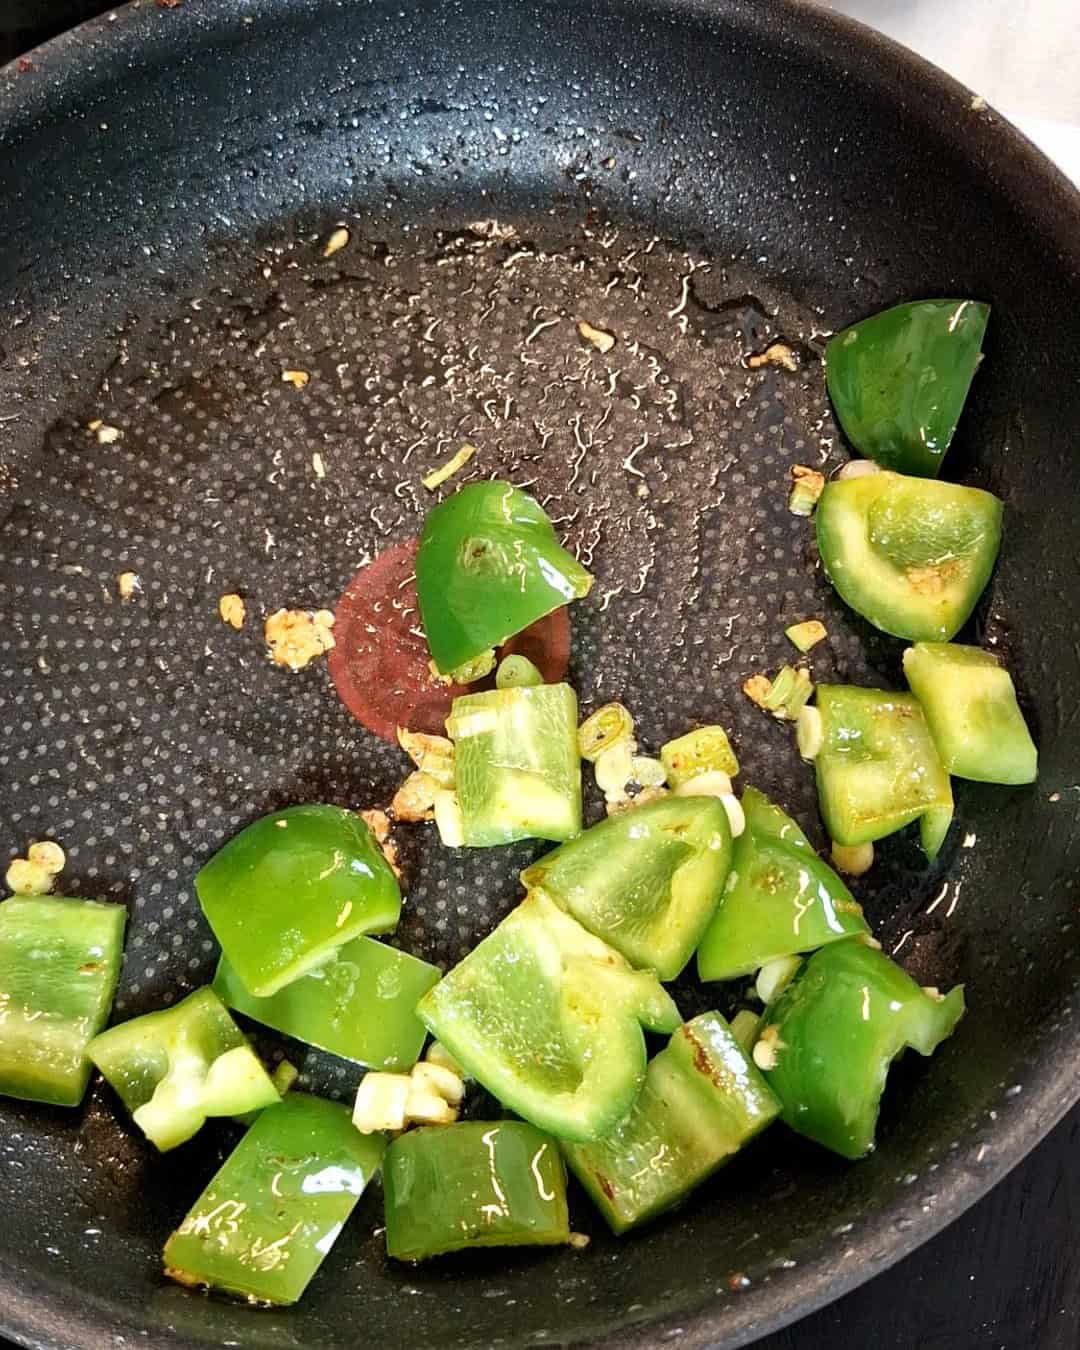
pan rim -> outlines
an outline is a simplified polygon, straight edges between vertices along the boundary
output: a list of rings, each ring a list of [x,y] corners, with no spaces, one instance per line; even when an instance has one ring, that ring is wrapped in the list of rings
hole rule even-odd
[[[1021,1107],[1010,1102],[984,1134],[994,1141],[988,1161],[977,1160],[978,1141],[950,1153],[935,1177],[939,1201],[928,1214],[912,1199],[859,1222],[857,1237],[866,1257],[837,1266],[841,1240],[832,1238],[812,1259],[790,1270],[776,1270],[766,1285],[718,1299],[713,1295],[688,1312],[665,1311],[634,1326],[606,1334],[582,1329],[564,1344],[603,1344],[611,1350],[639,1350],[665,1342],[677,1330],[685,1350],[703,1350],[721,1338],[733,1350],[792,1323],[867,1282],[924,1244],[978,1201],[1040,1142],[1080,1098],[1080,1084],[1068,1070],[1080,1052],[1080,1026],[1066,1017],[1025,1081]],[[930,122],[966,162],[995,179],[999,191],[1021,206],[1080,277],[1080,191],[1020,132],[991,109],[987,118],[951,116],[971,109],[972,92],[923,59],[853,19],[794,0],[607,0],[605,4],[631,10],[640,18],[693,17],[772,43],[792,43],[807,60],[857,73],[860,81],[895,102],[903,94],[908,116]],[[133,48],[162,63],[179,60],[184,49],[219,40],[223,30],[302,15],[307,19],[336,7],[332,0],[247,0],[241,17],[231,0],[209,0],[201,6],[165,11],[135,0],[54,39],[26,55],[41,70],[34,76],[11,65],[0,69],[0,137],[11,122],[47,116],[67,85],[113,77],[127,64]],[[34,1350],[75,1345],[91,1350],[116,1346],[118,1333],[139,1332],[135,1322],[117,1324],[116,1310],[99,1305],[90,1293],[75,1308],[61,1295],[70,1283],[0,1257],[0,1334]],[[177,1350],[200,1350],[212,1343],[174,1329],[161,1344]],[[589,8],[592,0],[568,0],[577,7]],[[108,44],[95,40],[108,27]]]

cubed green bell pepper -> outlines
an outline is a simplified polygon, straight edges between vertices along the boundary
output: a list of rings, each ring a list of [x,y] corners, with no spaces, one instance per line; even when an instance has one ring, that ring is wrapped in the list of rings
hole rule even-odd
[[[826,484],[816,512],[817,543],[827,575],[844,602],[883,632],[911,640],[949,641],[967,621],[991,575],[1001,542],[1002,502],[983,490],[883,471]]]
[[[185,1285],[211,1288],[261,1303],[291,1304],[297,1301],[323,1261],[382,1160],[386,1142],[381,1135],[362,1135],[353,1128],[347,1107],[294,1091],[275,1107],[262,1111],[164,1247],[165,1275]]]
[[[560,544],[546,513],[532,498],[504,481],[489,481],[465,486],[434,508],[426,518],[417,554],[416,583],[420,612],[431,654],[439,671],[445,674],[504,642],[547,614],[588,593],[594,579]]]
[[[636,967],[654,969],[661,980],[674,980],[690,958],[716,908],[731,864],[732,842],[727,813],[717,798],[671,796],[604,820],[527,868],[520,877],[527,890],[540,890],[575,917],[585,928],[611,945]]]
[[[730,875],[719,905],[698,949],[698,974],[702,980],[728,980],[747,975],[775,959],[808,951],[851,935],[870,932],[861,909],[840,877],[820,858],[796,823],[755,789],[747,788],[741,798],[746,827],[735,843]]]
[[[391,931],[398,922],[401,899],[397,880],[366,822],[356,813],[326,805],[304,805],[273,813],[253,823],[231,840],[198,872],[195,885],[203,911],[235,973],[250,994],[266,998],[331,957],[336,949],[364,933]]]
[[[131,1113],[136,1124],[160,1151],[168,1151],[194,1136],[210,1116],[233,1116],[279,1102],[279,1094],[264,1068],[212,988],[199,989],[171,1008],[134,1018],[99,1035],[88,1046],[88,1054]]]
[[[326,964],[296,980],[263,1000],[249,994],[226,958],[222,956],[212,986],[227,1006],[284,1034],[370,1068],[392,1071],[407,1070],[416,1062],[427,1034],[415,1011],[416,1001],[440,979],[439,968],[387,945],[362,936],[340,948]]]
[[[891,1061],[907,1046],[928,1057],[952,1032],[964,1011],[963,986],[956,986],[947,996],[921,988],[897,965],[875,949],[856,939],[826,946],[810,958],[762,1017],[754,1054],[758,1065],[767,1065],[766,1078],[783,1105],[783,1118],[792,1129],[848,1158],[862,1157],[872,1148],[881,1099]]]
[[[950,782],[919,704],[913,696],[850,686],[818,685],[816,703],[822,719],[823,744],[814,761],[821,811],[831,838],[841,845],[852,846],[883,838],[919,818],[922,846],[931,859],[936,855],[952,817],[953,802]]]
[[[1037,751],[1019,706],[1011,677],[992,654],[971,646],[939,643],[919,643],[905,650],[903,660],[905,675],[921,705],[947,772],[966,779],[1009,785],[1032,783],[1037,777]]]
[[[976,301],[942,299],[900,304],[836,333],[826,346],[826,384],[840,423],[851,444],[864,456],[903,473],[936,477],[952,439],[978,363],[990,306]]]
[[[383,1171],[387,1253],[395,1259],[413,1261],[478,1247],[567,1244],[570,1235],[563,1164],[556,1141],[525,1122],[470,1122],[420,1128],[400,1136],[388,1148]]]
[[[109,1018],[121,965],[126,912],[122,906],[77,899],[44,896],[18,897],[0,903],[0,1095],[64,1106],[77,1106],[82,1101],[91,1070],[87,1045]]]
[[[515,1113],[557,1136],[581,1140],[600,1137],[628,1112],[645,1076],[646,1052],[642,1028],[671,1032],[681,1023],[677,1008],[651,972],[634,971],[617,952],[593,936],[541,892],[528,896],[459,964],[423,998],[417,1008],[422,1021],[466,1071]]]
[[[733,1155],[774,1120],[780,1112],[780,1103],[719,1014],[709,1011],[678,1028],[666,1048],[650,1061],[644,1085],[628,1116],[605,1137],[591,1143],[561,1143],[568,1164],[617,1235],[679,1204]]]
[[[455,699],[446,726],[455,747],[456,792],[462,815],[465,846],[486,847],[532,837],[561,841],[580,833],[582,822],[581,774],[577,735],[577,699],[569,684],[515,687],[467,695]]]

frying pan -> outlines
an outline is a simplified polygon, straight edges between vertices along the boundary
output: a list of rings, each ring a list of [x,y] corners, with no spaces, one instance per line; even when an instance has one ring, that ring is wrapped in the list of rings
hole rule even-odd
[[[947,473],[1003,494],[1008,507],[1004,555],[970,634],[1006,655],[1043,754],[1039,784],[1027,791],[957,784],[957,822],[937,867],[928,870],[907,838],[888,842],[861,893],[882,942],[924,983],[966,982],[970,1015],[934,1060],[895,1067],[874,1156],[851,1167],[775,1128],[674,1217],[616,1243],[576,1200],[575,1223],[594,1238],[586,1252],[487,1255],[414,1270],[384,1261],[378,1193],[367,1196],[299,1308],[265,1313],[193,1296],[160,1279],[160,1245],[236,1138],[224,1123],[168,1157],[151,1157],[99,1084],[80,1115],[4,1102],[0,1168],[0,1331],[31,1346],[448,1347],[588,1343],[735,1347],[825,1302],[899,1258],[968,1206],[1028,1151],[1077,1096],[1077,643],[1080,388],[1069,366],[1080,337],[1080,217],[1072,190],[1014,131],[945,77],[859,27],[797,4],[644,0],[336,5],[326,0],[191,0],[181,7],[131,6],[62,38],[0,75],[0,509],[1,845],[11,857],[46,833],[68,848],[70,891],[126,901],[132,917],[117,1016],[162,1006],[207,979],[216,956],[191,890],[199,863],[247,820],[288,801],[385,802],[404,772],[399,753],[362,730],[336,699],[324,665],[293,675],[266,662],[256,617],[282,605],[330,605],[365,558],[414,534],[427,500],[418,478],[467,439],[480,447],[469,470],[527,482],[598,576],[593,598],[575,610],[571,675],[585,705],[623,697],[652,748],[697,717],[731,727],[746,776],[812,826],[813,789],[786,736],[741,698],[741,680],[784,661],[784,623],[817,613],[831,632],[815,676],[878,684],[899,681],[898,649],[842,609],[823,582],[806,526],[783,507],[791,463],[838,464],[844,453],[821,390],[820,334],[902,297],[971,294],[995,306],[985,357]],[[535,847],[449,856],[418,828],[402,837],[409,896],[396,941],[444,964],[458,959],[517,899],[513,878]],[[307,1085],[346,1098],[356,1078],[344,1064],[307,1059]],[[780,336],[799,354],[799,370],[746,370],[742,360]],[[214,617],[219,594],[241,589],[256,620],[237,636]],[[674,988],[686,1015],[730,996],[685,980]],[[579,317],[618,336],[608,358],[576,340]],[[319,244],[341,222],[350,246],[327,260]],[[122,603],[114,577],[135,570],[143,589]],[[124,434],[105,446],[86,427],[99,417]],[[280,381],[286,367],[312,374],[304,391]]]

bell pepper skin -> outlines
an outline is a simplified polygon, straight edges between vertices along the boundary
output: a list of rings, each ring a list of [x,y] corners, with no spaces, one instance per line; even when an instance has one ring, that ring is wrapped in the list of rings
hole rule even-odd
[[[238,1115],[277,1103],[280,1098],[274,1084],[218,997],[209,987],[194,992],[174,1007],[131,1019],[94,1038],[87,1053],[131,1113],[135,1122],[160,1151],[168,1151],[194,1136],[209,1117]]]
[[[121,964],[126,912],[122,906],[53,896],[13,897],[0,904],[0,1095],[70,1107],[80,1105],[92,1070],[86,1047],[109,1018]]]
[[[943,299],[902,304],[868,318],[834,335],[826,346],[826,384],[842,429],[859,453],[899,472],[936,478],[958,423],[979,359],[990,306],[976,301]]]
[[[775,1064],[764,1075],[783,1105],[783,1118],[791,1128],[849,1159],[863,1157],[873,1146],[880,1103],[891,1061],[907,1046],[927,1057],[952,1033],[964,1011],[963,987],[958,985],[945,996],[921,989],[896,963],[857,939],[829,945],[812,956],[762,1017],[757,1044],[767,1046]]]
[[[372,939],[360,937],[338,949],[332,959],[264,1000],[250,995],[225,957],[220,961],[212,987],[227,1006],[282,1033],[339,1056],[376,1070],[407,1071],[417,1060],[427,1033],[415,1012],[416,1001],[438,981],[441,972],[433,965]]]
[[[588,593],[594,578],[560,545],[547,515],[532,498],[505,482],[491,481],[466,485],[429,512],[421,536],[416,563],[416,585],[421,617],[431,653],[439,672],[446,674],[490,648],[495,648],[542,617]]]
[[[336,948],[365,933],[392,931],[399,919],[401,898],[397,880],[367,824],[355,813],[327,805],[304,805],[273,813],[253,823],[227,843],[196,875],[196,888],[203,911],[235,973],[250,993],[266,998],[331,957]]]
[[[642,1029],[672,1032],[681,1022],[676,1006],[651,973],[634,971],[617,952],[590,934],[542,893],[531,894],[421,1000],[417,1010],[422,1021],[459,1064],[506,1106],[541,1129],[561,1137],[584,1140],[600,1137],[628,1112],[645,1076],[646,1052]]]
[[[861,909],[838,874],[820,858],[796,823],[755,789],[747,787],[741,799],[745,820],[745,830],[735,842],[731,872],[719,905],[698,949],[698,974],[703,981],[728,980],[747,975],[778,958],[810,951],[833,941],[869,931]]]
[[[560,1143],[568,1164],[617,1235],[681,1203],[697,1187],[780,1114],[780,1103],[718,1012],[707,1012],[684,1024],[649,1065],[644,1085],[628,1116],[605,1137],[590,1143]]]
[[[445,726],[455,746],[456,793],[462,814],[465,846],[485,847],[533,837],[562,841],[580,833],[582,824],[581,775],[577,733],[577,699],[569,684],[499,689],[457,697]]]
[[[505,1120],[422,1127],[401,1135],[388,1148],[383,1170],[387,1254],[397,1260],[414,1261],[478,1247],[567,1244],[570,1235],[563,1162],[555,1140],[524,1122]]]
[[[842,599],[881,631],[913,641],[949,641],[967,621],[991,575],[1001,542],[1002,502],[992,494],[979,489],[884,472],[827,483],[815,514],[818,547],[827,575]]]
[[[818,685],[817,706],[822,718],[823,745],[814,762],[822,817],[833,840],[848,847],[880,839],[929,814],[930,827],[922,832],[924,849],[932,859],[952,817],[952,788],[918,701],[913,696],[850,686]]]
[[[995,656],[976,647],[941,643],[918,643],[906,650],[903,659],[905,675],[922,708],[947,771],[961,778],[1008,785],[1028,784],[1037,778],[1038,753],[1018,704],[1012,680]]]
[[[317,1270],[380,1164],[386,1144],[382,1135],[363,1136],[353,1128],[347,1107],[294,1091],[279,1104],[261,1112],[164,1247],[165,1275],[185,1285],[206,1287],[267,1304],[295,1304]]]
[[[636,967],[653,969],[662,981],[675,979],[690,958],[716,908],[731,864],[732,842],[727,813],[716,797],[668,797],[604,820],[533,864],[520,875],[526,890],[541,890]]]

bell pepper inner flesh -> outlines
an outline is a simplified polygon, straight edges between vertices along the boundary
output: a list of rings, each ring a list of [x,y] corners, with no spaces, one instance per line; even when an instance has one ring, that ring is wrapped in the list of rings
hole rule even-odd
[[[386,1143],[382,1135],[363,1136],[353,1128],[347,1107],[294,1091],[278,1104],[261,1112],[164,1247],[165,1274],[185,1285],[203,1286],[259,1302],[282,1305],[296,1303],[318,1269],[381,1162]]]
[[[417,1061],[427,1032],[415,1013],[416,1002],[441,978],[437,967],[371,938],[360,937],[338,949],[332,959],[263,1000],[250,995],[225,957],[221,958],[212,987],[227,1006],[286,1035],[365,1066],[383,1071],[406,1071]]]
[[[967,621],[991,575],[1001,542],[1002,502],[984,490],[884,472],[827,483],[816,513],[817,546],[829,579],[843,600],[882,632],[911,640],[949,641]]]
[[[677,1205],[780,1114],[780,1103],[718,1012],[707,1012],[678,1028],[667,1046],[649,1062],[645,1083],[628,1116],[605,1137],[590,1143],[560,1143],[568,1164],[617,1235]]]
[[[326,805],[304,805],[272,813],[253,823],[227,843],[196,875],[196,888],[203,911],[233,970],[248,991],[258,997],[267,997],[330,958],[339,947],[365,933],[392,931],[399,919],[401,898],[398,882],[367,824],[356,813]]]
[[[592,935],[539,891],[528,896],[479,945],[422,999],[417,1009],[422,1021],[462,1067],[505,1105],[538,1127],[563,1138],[597,1138],[628,1112],[645,1076],[646,1052],[642,1028],[670,1032],[681,1022],[677,1008],[651,972],[634,971],[617,952]]]
[[[490,481],[467,485],[435,507],[426,518],[417,554],[416,585],[422,622],[436,667],[444,675],[490,648],[496,648],[545,615],[588,593],[594,579],[560,544],[546,512],[530,497],[506,482]]]
[[[533,837],[562,841],[580,833],[582,822],[581,771],[577,735],[577,700],[569,684],[515,687],[457,697],[446,725],[449,736],[454,741],[456,789],[463,820],[465,846],[485,847]]]
[[[79,899],[47,896],[15,897],[0,902],[0,1095],[64,1106],[80,1105],[92,1070],[86,1047],[109,1018],[121,965],[126,912],[123,906]]]
[[[746,788],[741,799],[745,820],[745,830],[735,842],[730,875],[719,905],[698,948],[698,974],[703,981],[728,980],[750,974],[777,958],[799,954],[858,933],[870,933],[861,909],[842,879],[819,857],[798,825],[754,788]]]
[[[574,916],[583,926],[621,953],[633,966],[654,969],[661,980],[673,980],[689,960],[715,910],[729,871],[733,849],[727,813],[717,798],[672,796],[606,819],[544,857],[523,872],[520,878],[527,890],[540,890]]]
[[[387,1253],[395,1259],[414,1261],[476,1247],[566,1244],[570,1237],[563,1162],[556,1141],[527,1123],[505,1120],[424,1127],[407,1132],[389,1145],[383,1171]]]
[[[878,1113],[890,1063],[907,1046],[927,1057],[951,1034],[965,1009],[962,985],[944,996],[921,989],[902,968],[878,951],[856,939],[829,945],[812,956],[762,1017],[757,1041],[770,1047],[776,1063],[764,1076],[783,1104],[783,1118],[791,1128],[850,1159],[863,1157],[873,1146]]]
[[[946,769],[957,777],[1006,785],[1028,784],[1037,778],[1038,754],[1018,704],[1011,676],[992,654],[968,645],[919,642],[905,651],[903,661],[907,681],[922,707]]]
[[[951,818],[953,801],[950,783],[918,701],[911,695],[850,686],[819,685],[816,703],[822,719],[823,745],[814,761],[822,816],[832,839],[846,847],[874,841],[898,830],[927,813],[933,813],[930,840],[941,837],[940,823]]]
[[[826,384],[842,429],[859,453],[889,469],[935,478],[952,439],[977,366],[990,307],[977,301],[944,299],[907,303],[885,310],[835,334],[826,346]]]
[[[208,1117],[237,1115],[277,1103],[280,1094],[217,995],[208,987],[194,992],[174,1007],[136,1017],[97,1036],[87,1047],[91,1058],[131,1113],[136,1123],[160,1151],[168,1151],[194,1136]]]

